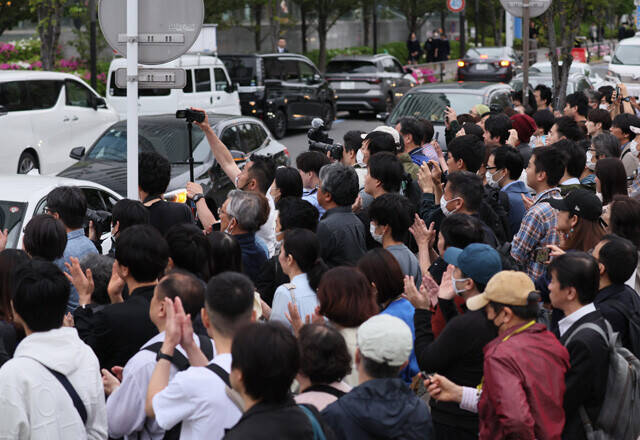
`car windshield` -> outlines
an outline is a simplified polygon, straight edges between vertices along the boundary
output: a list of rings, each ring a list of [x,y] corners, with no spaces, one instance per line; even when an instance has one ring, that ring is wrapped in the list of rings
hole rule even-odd
[[[459,114],[468,113],[472,107],[478,104],[482,104],[483,99],[481,94],[429,92],[430,93],[412,93],[407,95],[401,100],[392,113],[390,120],[391,125],[395,125],[402,117],[407,116],[422,117],[434,122],[444,122],[444,112],[446,107],[450,106]]]
[[[21,202],[8,201],[0,200],[0,226],[2,230],[8,230],[7,248],[16,248],[18,244],[19,238],[22,230],[22,226],[27,208],[27,203]]]
[[[485,56],[490,58],[506,56],[506,49],[499,47],[487,47],[483,48],[472,48],[467,51],[464,58],[479,58]]]
[[[640,45],[620,45],[616,51],[612,59],[612,64],[636,65],[640,65]]]
[[[535,65],[530,68],[530,72],[531,71],[550,74],[552,71],[550,63],[543,63],[545,64]],[[570,74],[581,73],[585,73],[589,74],[590,73],[589,69],[585,69],[582,65],[576,65],[572,64],[570,68]],[[562,65],[562,62],[559,62],[559,65]]]
[[[254,86],[259,85],[259,81],[257,77],[257,73],[256,69],[258,58],[251,56],[221,56],[220,59],[224,62],[232,82],[240,84],[240,86]]]
[[[342,61],[332,61],[327,65],[326,74],[337,73],[348,73],[353,74],[372,73],[376,73],[377,71],[376,65],[374,63],[366,61],[350,60],[346,60]]]
[[[157,152],[168,158],[171,164],[187,163],[189,157],[188,148],[188,135],[185,122],[180,121],[176,123],[145,122],[139,121],[139,151],[144,152]],[[98,140],[87,154],[87,160],[98,160],[126,162],[127,146],[127,138],[126,121],[121,121],[109,128]],[[207,143],[203,142],[204,136],[202,131],[194,128],[192,133],[194,149],[193,157],[196,162],[202,163],[206,157],[209,150]]]

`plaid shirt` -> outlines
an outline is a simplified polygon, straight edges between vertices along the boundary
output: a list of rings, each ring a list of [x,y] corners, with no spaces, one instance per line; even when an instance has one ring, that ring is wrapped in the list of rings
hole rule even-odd
[[[536,198],[532,207],[525,213],[519,231],[514,237],[512,242],[511,255],[515,261],[523,266],[526,273],[535,281],[544,273],[545,268],[543,264],[535,262],[536,249],[543,247],[550,244],[559,244],[559,236],[556,229],[557,223],[557,211],[551,207],[549,203],[541,202],[542,199],[551,198],[560,198],[560,192],[558,188],[553,188],[539,194]]]

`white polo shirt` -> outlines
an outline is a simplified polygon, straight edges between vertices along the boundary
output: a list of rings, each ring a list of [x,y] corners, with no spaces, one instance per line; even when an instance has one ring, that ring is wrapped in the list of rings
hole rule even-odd
[[[154,396],[152,403],[158,425],[166,430],[170,429],[178,423],[182,422],[180,440],[223,439],[226,429],[230,428],[238,422],[242,414],[235,404],[230,400],[225,391],[226,385],[218,375],[205,367],[191,367],[186,370],[175,375],[166,388]],[[231,353],[218,354],[211,363],[217,364],[227,372],[231,371]]]

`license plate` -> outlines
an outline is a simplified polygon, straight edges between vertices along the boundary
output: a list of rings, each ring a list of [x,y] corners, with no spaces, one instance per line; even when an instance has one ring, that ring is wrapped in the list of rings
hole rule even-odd
[[[488,64],[480,63],[482,64],[475,64],[476,70],[488,70]]]
[[[343,89],[355,89],[355,82],[341,82],[340,88]]]

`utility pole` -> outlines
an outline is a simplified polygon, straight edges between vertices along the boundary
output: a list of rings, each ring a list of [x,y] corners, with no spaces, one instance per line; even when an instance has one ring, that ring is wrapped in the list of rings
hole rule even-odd
[[[463,9],[460,13],[459,19],[460,35],[460,57],[462,58],[464,55],[466,51],[465,34],[465,14]]]
[[[524,0],[523,5],[523,31],[523,56],[524,60],[523,71],[523,105],[528,104],[528,83],[529,73],[528,71],[530,62],[529,57],[530,17],[529,0]]]
[[[479,23],[479,0],[475,0],[475,47],[478,47],[478,43]]]
[[[89,0],[90,27],[89,32],[90,30],[90,83],[91,87],[95,89],[97,85],[97,53],[96,30],[96,0]]]
[[[374,0],[373,3],[373,24],[372,22],[373,30],[373,53],[376,54],[377,52],[378,41],[377,40],[377,4],[376,0]]]

